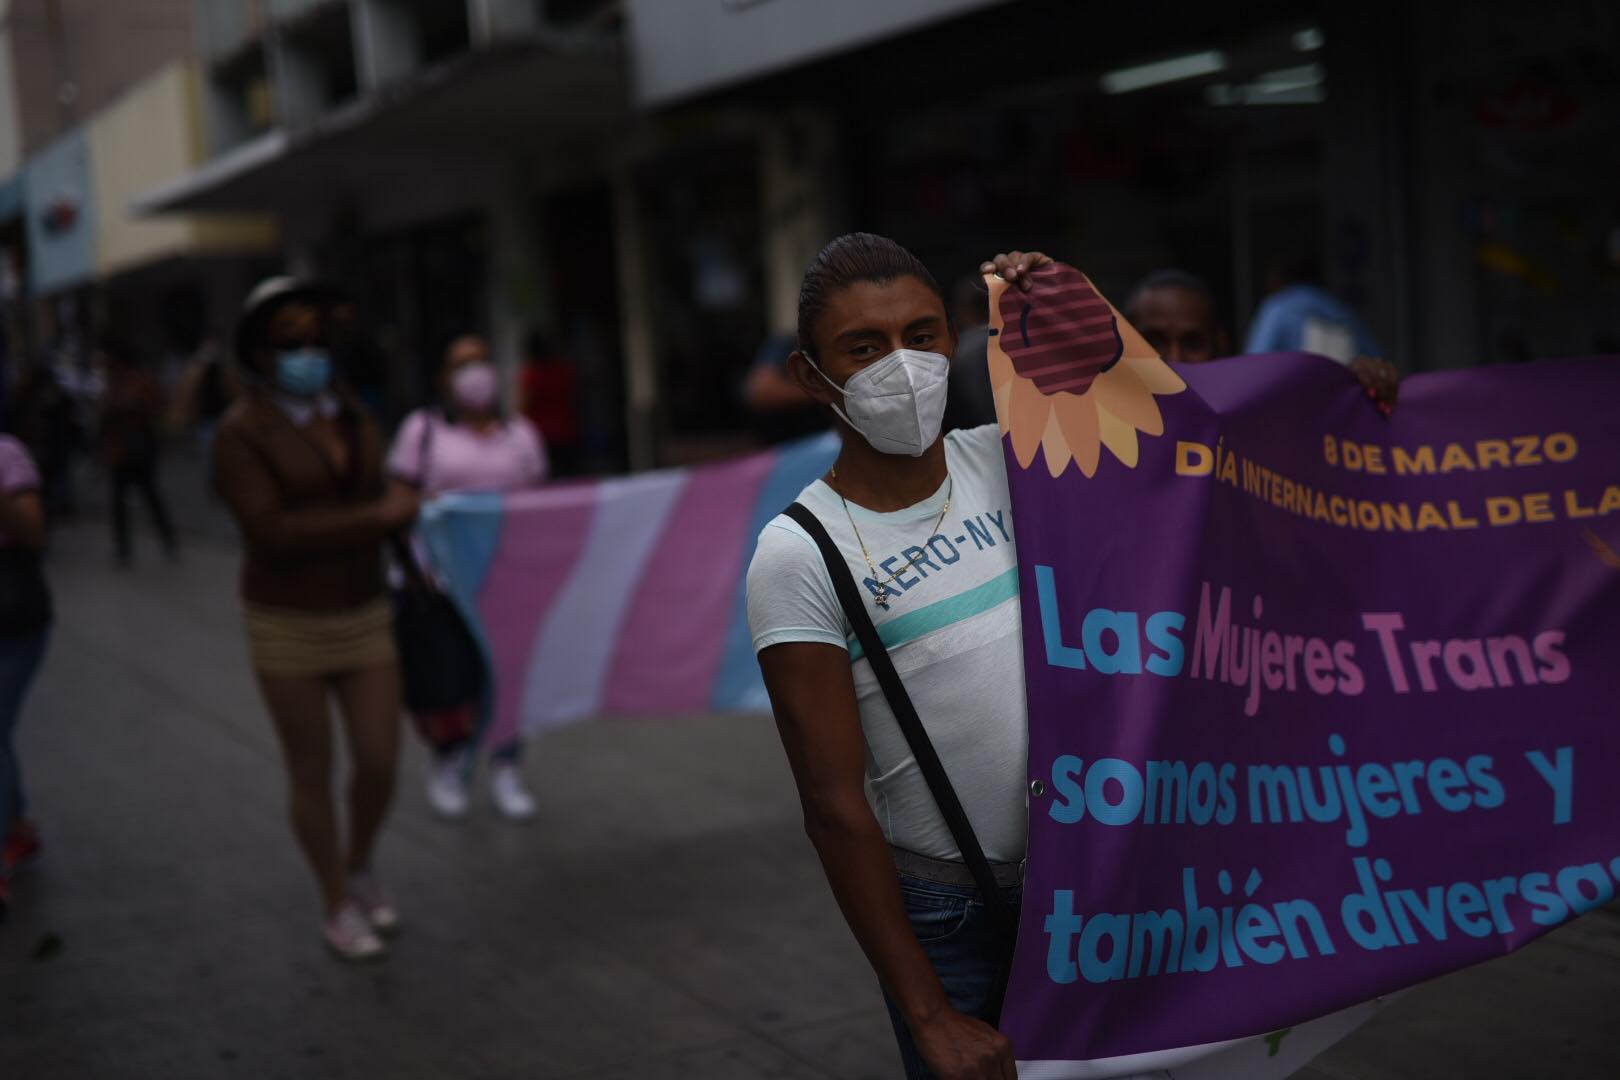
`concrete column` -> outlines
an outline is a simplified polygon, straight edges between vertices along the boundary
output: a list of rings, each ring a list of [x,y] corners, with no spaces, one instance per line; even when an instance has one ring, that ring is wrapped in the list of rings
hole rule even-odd
[[[291,129],[303,128],[316,120],[322,108],[324,95],[323,74],[305,53],[289,44],[280,31],[273,30],[269,37],[268,69],[281,126]]]
[[[1464,104],[1455,100],[1439,101],[1426,84],[1444,76],[1426,61],[1412,66],[1413,92],[1413,288],[1416,307],[1415,350],[1408,368],[1443,368],[1472,366],[1486,361],[1487,344],[1481,337],[1480,280],[1473,244],[1460,211],[1460,194],[1471,189],[1474,180],[1467,175],[1474,151],[1470,143],[1474,130]],[[1412,56],[1427,58],[1448,47],[1453,14],[1420,4],[1414,8]]]
[[[507,401],[516,407],[517,389],[525,333],[532,324],[556,325],[554,296],[541,254],[540,228],[535,195],[522,170],[514,167],[501,179],[490,203],[489,217],[491,254],[489,297],[489,320],[491,352],[500,368]]]
[[[327,227],[327,207],[304,204],[296,207],[286,206],[278,214],[278,219],[283,261],[286,273],[302,278],[319,277],[322,270],[319,257],[322,237]]]
[[[796,327],[799,286],[806,267],[830,237],[831,164],[835,137],[830,119],[819,114],[799,113],[786,117],[771,117],[761,128],[759,140],[763,257],[766,282],[767,326],[772,334],[792,334]]]
[[[21,122],[13,53],[12,31],[9,22],[0,22],[0,89],[0,141],[0,177],[8,178],[23,166]]]
[[[420,65],[420,51],[414,22],[407,8],[389,0],[358,0],[351,9],[352,29],[355,41],[358,80],[362,88],[375,89],[408,74]]]
[[[466,0],[472,37],[476,44],[487,44],[505,38],[532,33],[540,29],[540,5],[531,0]]]
[[[1323,11],[1328,93],[1322,108],[1324,139],[1321,168],[1326,236],[1324,268],[1328,288],[1361,311],[1391,360],[1412,368],[1414,343],[1408,214],[1410,192],[1408,63],[1410,17],[1404,6],[1384,0],[1349,8],[1325,4]]]
[[[656,466],[657,359],[653,338],[651,300],[647,280],[647,258],[645,234],[641,221],[641,209],[631,161],[621,154],[611,167],[622,350],[624,360],[626,425],[629,466],[633,470],[644,470]]]

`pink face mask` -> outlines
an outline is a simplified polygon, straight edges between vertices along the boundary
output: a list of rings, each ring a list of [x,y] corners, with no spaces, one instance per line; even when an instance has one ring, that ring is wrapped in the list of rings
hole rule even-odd
[[[493,408],[498,398],[498,378],[494,366],[487,362],[479,362],[461,366],[452,374],[450,382],[453,401],[458,407],[470,410],[487,410]]]

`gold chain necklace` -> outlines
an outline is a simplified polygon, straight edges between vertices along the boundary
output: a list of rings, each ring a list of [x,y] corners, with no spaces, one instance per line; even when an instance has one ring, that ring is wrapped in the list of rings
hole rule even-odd
[[[883,610],[888,610],[890,595],[899,596],[887,587],[898,582],[899,576],[914,568],[926,553],[921,548],[903,566],[885,579],[880,579],[878,570],[857,527],[848,503],[842,492],[833,488],[840,498],[855,537],[876,584],[875,603]],[[936,521],[928,535],[930,541],[936,534],[950,508],[954,490],[954,477],[948,473],[948,487],[944,504]],[[831,480],[837,481],[836,466],[830,470]]]

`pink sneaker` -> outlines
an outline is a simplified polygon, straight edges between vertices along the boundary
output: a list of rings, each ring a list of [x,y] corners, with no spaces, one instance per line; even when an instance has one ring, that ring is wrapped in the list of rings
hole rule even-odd
[[[386,951],[386,946],[373,930],[366,918],[352,902],[344,905],[324,924],[323,933],[328,945],[338,957],[347,961],[365,961],[382,957]]]
[[[390,897],[371,874],[354,874],[349,878],[349,897],[351,904],[361,912],[373,930],[380,934],[387,935],[396,932],[399,927],[399,917]]]

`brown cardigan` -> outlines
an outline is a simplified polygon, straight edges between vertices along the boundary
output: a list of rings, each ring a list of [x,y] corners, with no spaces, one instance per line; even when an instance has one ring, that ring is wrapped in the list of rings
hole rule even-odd
[[[386,534],[376,504],[383,491],[383,442],[377,426],[361,407],[345,399],[337,421],[347,432],[354,459],[349,475],[340,478],[327,458],[274,401],[260,391],[241,398],[222,421],[214,445],[215,486],[237,519],[245,549],[241,573],[241,597],[245,603],[310,612],[335,612],[362,606],[383,594],[381,543]]]

